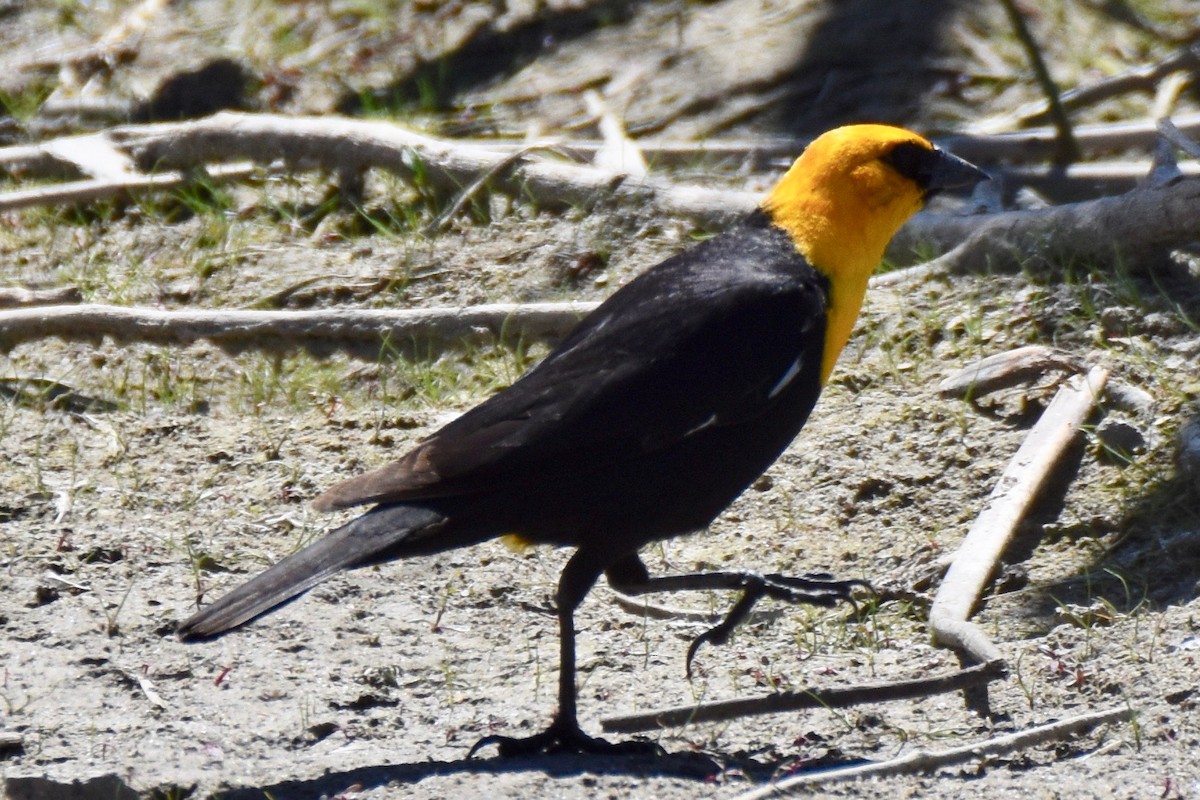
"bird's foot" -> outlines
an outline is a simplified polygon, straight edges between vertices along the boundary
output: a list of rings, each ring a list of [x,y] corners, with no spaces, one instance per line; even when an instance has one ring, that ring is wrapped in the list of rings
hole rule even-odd
[[[472,758],[482,748],[497,744],[500,757],[506,757],[561,753],[638,756],[661,756],[666,752],[658,745],[648,740],[632,740],[620,742],[612,742],[585,734],[576,723],[556,720],[545,731],[528,737],[513,737],[498,735],[487,736],[479,740],[470,750],[467,757]]]
[[[689,681],[692,676],[692,662],[701,644],[708,643],[720,645],[726,643],[735,628],[747,618],[757,601],[765,596],[791,603],[803,603],[829,607],[840,601],[850,602],[854,606],[853,589],[860,588],[871,589],[870,584],[861,580],[837,580],[824,573],[801,576],[790,576],[779,574],[761,575],[745,575],[742,596],[721,622],[693,639],[688,649],[685,660],[685,670]]]

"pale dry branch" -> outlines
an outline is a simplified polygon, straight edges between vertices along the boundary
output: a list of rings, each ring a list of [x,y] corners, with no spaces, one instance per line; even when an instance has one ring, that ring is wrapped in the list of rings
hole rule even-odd
[[[27,341],[55,336],[69,341],[96,341],[106,337],[119,341],[185,345],[204,339],[232,352],[254,349],[281,351],[302,348],[321,356],[337,350],[373,360],[388,351],[411,357],[429,357],[460,343],[495,341],[540,341],[560,338],[597,305],[593,303],[486,304],[465,308],[433,308],[390,310],[327,310],[299,311],[205,310],[172,311],[93,304],[58,306],[0,311],[0,351]]]
[[[176,171],[171,171],[152,175],[130,174],[126,176],[84,180],[36,187],[31,189],[0,193],[0,212],[42,205],[83,203],[112,198],[139,191],[174,189],[187,185],[195,180],[195,176]],[[244,164],[216,165],[204,174],[205,179],[215,183],[237,180],[250,176],[257,171],[257,167]]]
[[[331,117],[292,117],[224,112],[198,121],[117,128],[109,132],[115,142],[130,149],[143,169],[181,169],[215,161],[247,159],[264,165],[282,161],[291,168],[323,170],[349,176],[370,168],[385,169],[407,180],[419,179],[434,190],[453,194],[503,163],[511,155],[494,148],[450,142],[411,131],[390,123]],[[547,207],[587,206],[604,197],[617,202],[656,206],[665,213],[678,214],[708,224],[721,225],[752,209],[757,199],[753,194],[668,185],[565,162],[520,158],[509,168],[496,171],[492,188],[509,194],[527,196]]]
[[[927,268],[930,272],[947,274],[998,271],[1016,271],[1022,268],[1044,269],[1065,263],[1136,264],[1160,254],[1164,249],[1200,239],[1200,177],[1186,177],[1164,185],[1143,186],[1122,195],[1035,210],[1012,211],[966,217],[916,217],[893,240],[888,256],[900,264],[911,261],[914,253],[928,252],[945,254]]]
[[[543,206],[586,205],[604,196],[618,203],[658,206],[661,212],[684,216],[711,227],[726,224],[756,206],[754,193],[662,184],[561,161],[534,160],[498,149],[438,140],[388,123],[335,118],[296,118],[226,112],[199,121],[115,128],[107,134],[116,145],[132,152],[141,169],[189,170],[212,161],[248,160],[263,165],[282,162],[294,168],[321,169],[339,174],[349,183],[366,168],[377,167],[454,194],[490,175],[493,188],[530,197]],[[911,263],[915,257],[942,254],[957,246],[955,253],[937,264],[937,270],[1012,269],[1028,260],[1136,258],[1200,236],[1200,177],[1170,185],[1136,190],[1121,196],[1046,209],[964,217],[919,213],[894,240],[888,256],[894,263]],[[175,175],[140,177],[110,183],[87,181],[0,195],[0,210],[50,202],[76,202],[130,190],[178,185],[185,177]],[[1088,179],[1092,165],[1075,165],[1067,172]],[[210,167],[213,179],[234,177],[243,166],[230,173]],[[1134,172],[1127,169],[1125,179],[1132,180]]]
[[[987,740],[935,751],[917,750],[891,760],[835,769],[817,771],[795,775],[758,789],[738,795],[732,800],[764,800],[789,794],[818,785],[851,780],[923,773],[975,760],[1002,755],[1068,739],[1084,733],[1100,725],[1129,721],[1135,715],[1130,709],[1110,709],[1061,720]]]
[[[79,303],[82,299],[82,294],[76,286],[67,286],[44,289],[31,289],[20,287],[0,287],[0,309],[7,308]]]
[[[988,357],[945,378],[937,387],[938,393],[944,397],[979,398],[993,392],[1035,379],[1050,371],[1074,374],[1082,371],[1084,365],[1078,357],[1064,351],[1040,345],[1030,345]]]
[[[775,693],[759,697],[690,705],[644,713],[604,719],[601,724],[605,731],[627,733],[697,723],[721,721],[750,716],[818,708],[844,708],[849,706],[931,696],[981,685],[1005,675],[1007,670],[1002,661],[977,665],[948,674],[905,681],[891,681],[830,689],[813,688],[802,690]]]
[[[1005,161],[1010,162],[1035,161],[1050,157],[1053,153],[1056,131],[1052,128],[1038,128],[1018,132],[998,133],[961,133],[939,139],[938,144],[966,159],[985,162]],[[1156,119],[1118,122],[1079,126],[1075,130],[1076,141],[1084,152],[1092,154],[1133,150],[1150,151],[1158,135]],[[1200,135],[1200,112],[1175,116],[1174,121],[1180,129],[1193,135]]]
[[[636,143],[646,160],[658,166],[688,166],[704,160],[742,163],[754,170],[786,167],[808,143],[804,140],[784,137],[770,139],[681,141],[639,139]],[[959,133],[935,138],[936,144],[966,159],[983,163],[1008,162],[1032,162],[1048,159],[1054,152],[1056,132],[1053,128],[1042,127],[1003,133]],[[1090,156],[1126,151],[1151,151],[1157,136],[1156,118],[1143,120],[1101,123],[1076,126],[1074,133],[1081,150]],[[558,150],[580,161],[590,161],[603,145],[601,141],[573,139],[557,143]],[[524,141],[488,139],[459,140],[461,144],[495,149],[507,153],[528,146]],[[1173,120],[1183,132],[1200,137],[1200,111],[1173,116]],[[5,163],[5,149],[0,147],[0,164]]]
[[[123,180],[137,174],[132,159],[125,153],[118,150],[104,134],[90,134],[81,136],[65,137],[53,140],[42,145],[43,150],[55,158],[73,165],[81,173],[97,180]]]
[[[1097,402],[1109,373],[1103,367],[1093,367],[1087,374],[1064,385],[1041,416],[1000,477],[986,503],[958,550],[936,593],[929,615],[930,629],[936,642],[965,654],[969,663],[983,663],[1003,660],[1002,654],[986,635],[969,619],[986,586],[999,567],[1000,558],[1022,519],[1026,516],[1063,455]]]

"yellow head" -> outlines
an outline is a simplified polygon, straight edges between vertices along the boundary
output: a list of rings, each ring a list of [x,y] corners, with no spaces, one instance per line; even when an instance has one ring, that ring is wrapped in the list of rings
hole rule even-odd
[[[811,143],[765,199],[762,206],[774,224],[788,232],[800,254],[830,279],[831,291],[822,379],[826,379],[857,318],[869,278],[883,256],[886,245],[907,219],[919,210],[930,195],[943,188],[968,185],[987,177],[975,167],[935,148],[929,141],[910,131],[891,126],[867,124],[842,127],[826,132]]]

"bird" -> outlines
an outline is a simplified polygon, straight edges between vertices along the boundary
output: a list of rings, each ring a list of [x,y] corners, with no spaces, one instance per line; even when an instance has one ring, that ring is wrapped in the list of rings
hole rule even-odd
[[[638,551],[650,543],[702,531],[779,457],[802,429],[854,327],[871,276],[895,232],[939,190],[971,187],[987,174],[907,129],[881,124],[855,124],[834,129],[814,138],[758,206],[726,230],[654,265],[613,293],[522,377],[429,435],[396,461],[337,484],[312,501],[316,510],[369,509],[194,614],[176,628],[182,641],[212,640],[286,604],[336,572],[466,547],[509,535],[523,542],[573,548],[553,593],[560,642],[557,708],[547,729],[528,737],[486,736],[470,752],[495,744],[501,756],[562,752],[605,752],[647,744],[637,740],[612,743],[584,732],[578,723],[574,612],[602,575],[613,588],[629,594],[707,588],[742,592],[723,621],[691,642],[687,665],[702,642],[722,643],[761,597],[829,605],[850,598],[859,581],[734,571],[651,576]]]

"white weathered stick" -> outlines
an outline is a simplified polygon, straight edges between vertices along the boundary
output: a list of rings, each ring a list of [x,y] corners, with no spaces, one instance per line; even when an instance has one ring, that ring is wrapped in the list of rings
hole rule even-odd
[[[1073,354],[1055,348],[1039,345],[1030,345],[990,356],[962,369],[942,380],[936,389],[942,397],[970,397],[977,399],[990,393],[1038,378],[1043,374],[1052,371],[1073,374],[1083,371],[1083,362]]]
[[[760,138],[743,140],[725,140],[709,139],[697,142],[644,139],[635,140],[646,160],[660,166],[687,166],[703,159],[743,162],[756,171],[772,166],[783,167],[805,147],[808,141],[786,137]],[[1037,128],[1008,133],[984,134],[963,133],[937,138],[937,144],[968,160],[983,162],[1024,162],[1042,160],[1052,152],[1055,132],[1049,128]],[[1157,136],[1155,119],[1083,125],[1076,128],[1076,138],[1082,150],[1092,154],[1139,150],[1150,152]],[[43,144],[0,146],[0,168],[16,171],[27,177],[56,177],[70,166],[47,151]],[[456,146],[492,150],[507,156],[530,145],[524,140],[480,139],[456,139]],[[569,139],[554,142],[555,148],[582,161],[591,161],[604,142],[596,140]],[[1172,120],[1185,134],[1200,137],[1200,113],[1177,114]],[[138,126],[125,126],[120,130],[131,134]]]
[[[0,308],[5,308],[25,306],[40,306],[60,304],[79,303],[82,299],[82,295],[78,287],[71,286],[43,289],[29,289],[22,287],[0,287]]]
[[[1102,724],[1127,721],[1134,716],[1130,709],[1112,709],[1078,716],[983,741],[938,751],[917,750],[892,760],[838,769],[826,770],[796,775],[764,787],[735,796],[732,800],[765,800],[822,784],[866,778],[925,772],[989,756],[995,756],[1073,737]]]
[[[967,654],[976,663],[1002,660],[1002,654],[978,626],[968,621],[987,584],[996,570],[1003,552],[1057,463],[1073,440],[1097,401],[1109,373],[1102,367],[1093,367],[1087,374],[1070,381],[1060,389],[1003,472],[983,509],[960,546],[935,596],[930,612],[929,624],[934,639],[937,643]]]
[[[125,176],[83,180],[8,192],[0,194],[0,211],[13,210],[40,205],[90,202],[136,191],[173,189],[187,184],[196,179],[177,170],[153,175],[129,174]],[[214,182],[229,181],[246,177],[254,173],[258,167],[244,164],[216,165],[204,175]]]
[[[0,310],[0,351],[24,342],[53,336],[73,341],[92,341],[107,337],[122,341],[187,344],[204,339],[234,352],[247,349],[284,350],[302,347],[320,355],[340,349],[368,358],[377,358],[384,349],[423,358],[459,342],[475,342],[488,339],[538,341],[563,337],[596,303],[495,304],[456,308],[284,311],[216,310],[172,311],[93,304]]]
[[[1005,161],[1014,162],[1047,159],[1053,151],[1055,132],[1053,128],[1037,128],[1006,133],[961,133],[938,139],[938,144],[969,160],[989,162]],[[1155,118],[1080,126],[1074,132],[1082,150],[1092,153],[1121,152],[1136,149],[1151,151],[1157,135]],[[1183,131],[1200,136],[1200,112],[1175,116],[1174,121]]]

